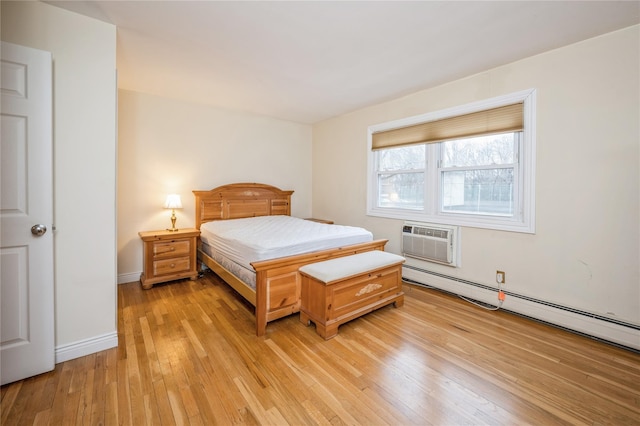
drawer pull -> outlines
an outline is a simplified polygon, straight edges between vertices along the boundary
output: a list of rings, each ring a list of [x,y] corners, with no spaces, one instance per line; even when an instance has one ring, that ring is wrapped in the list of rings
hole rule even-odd
[[[172,268],[176,267],[175,266],[175,263],[171,263],[170,266]]]
[[[171,246],[173,247],[170,247],[170,251],[175,251],[175,247]]]
[[[373,284],[373,283],[367,285],[361,289],[356,293],[356,296],[361,296],[365,294],[370,293],[382,287],[382,285],[380,284]]]

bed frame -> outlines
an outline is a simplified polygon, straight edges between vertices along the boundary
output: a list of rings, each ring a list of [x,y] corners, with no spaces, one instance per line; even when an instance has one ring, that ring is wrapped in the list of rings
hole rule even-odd
[[[252,265],[256,272],[256,290],[254,290],[201,250],[201,243],[199,243],[198,258],[255,307],[256,323],[256,336],[263,336],[266,332],[266,326],[268,322],[299,312],[301,301],[301,276],[297,269],[304,265],[334,258],[375,250],[383,250],[388,240],[383,239],[374,241],[275,259],[253,262]],[[199,230],[202,224],[210,221],[272,215],[290,215],[290,206],[292,191],[284,191],[272,186],[258,183],[238,183],[221,186],[207,191],[195,190],[196,226]]]

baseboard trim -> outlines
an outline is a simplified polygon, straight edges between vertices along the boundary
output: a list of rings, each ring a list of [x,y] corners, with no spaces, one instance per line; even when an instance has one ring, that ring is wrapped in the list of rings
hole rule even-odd
[[[140,280],[141,272],[135,272],[131,273],[123,274],[118,275],[118,285],[133,282],[139,281]]]
[[[502,307],[503,310],[553,325],[616,345],[636,351],[640,350],[640,327],[635,324],[555,304],[510,292],[505,291],[507,297]],[[440,290],[463,296],[491,305],[497,304],[497,289],[478,283],[426,270],[412,266],[403,265],[403,277],[411,283],[433,287]]]
[[[98,336],[97,336],[72,343],[56,347],[55,352],[55,362],[56,364],[105,350],[113,348],[118,346],[118,337],[117,332],[113,332]]]

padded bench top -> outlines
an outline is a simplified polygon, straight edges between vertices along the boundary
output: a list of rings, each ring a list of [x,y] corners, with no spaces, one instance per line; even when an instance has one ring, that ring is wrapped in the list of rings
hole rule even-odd
[[[398,255],[378,250],[375,250],[366,252],[323,261],[306,265],[299,268],[300,272],[315,279],[325,283],[329,283],[368,272],[374,270],[405,262],[405,258]]]

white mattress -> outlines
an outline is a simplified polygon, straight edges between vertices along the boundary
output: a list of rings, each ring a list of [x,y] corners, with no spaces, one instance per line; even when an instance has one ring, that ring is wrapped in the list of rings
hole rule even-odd
[[[203,240],[202,250],[210,257],[232,274],[238,278],[255,291],[256,285],[256,271],[252,268],[247,268],[225,257],[219,252],[215,250],[205,242]]]
[[[250,218],[213,221],[201,225],[201,240],[214,251],[246,268],[253,270],[250,264],[257,261],[272,259],[359,243],[373,241],[372,233],[362,228],[349,226],[324,224],[288,216],[263,216]]]

